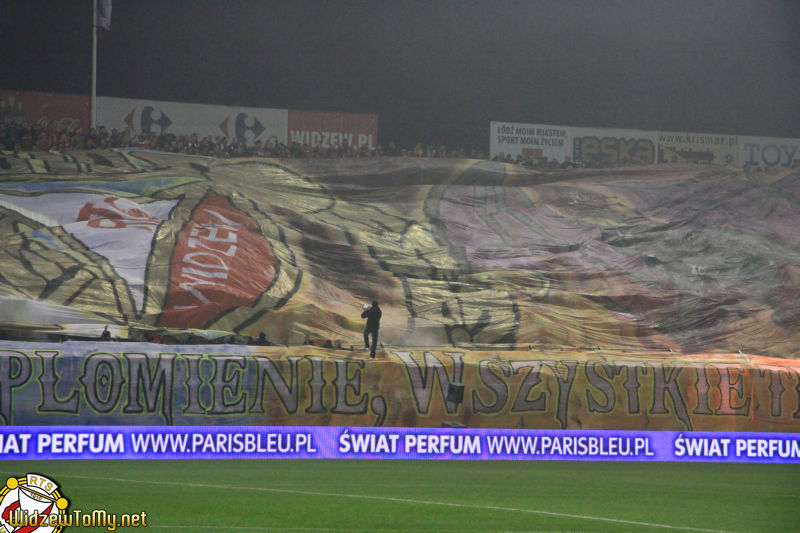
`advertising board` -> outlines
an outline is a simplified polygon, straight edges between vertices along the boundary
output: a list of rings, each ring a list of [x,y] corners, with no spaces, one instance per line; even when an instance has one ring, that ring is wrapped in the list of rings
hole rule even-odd
[[[90,101],[89,96],[25,91],[7,91],[0,91],[0,118],[4,120],[24,121],[29,124],[43,126],[53,125],[57,130],[68,129],[75,126],[80,127],[84,133],[88,132],[89,126]]]
[[[196,134],[200,137],[221,137],[235,138],[248,145],[260,140],[265,143],[271,140],[287,144],[288,111],[283,109],[275,109],[213,105],[104,97],[98,97],[98,123],[109,129],[123,130],[129,128],[138,133],[187,135]]]

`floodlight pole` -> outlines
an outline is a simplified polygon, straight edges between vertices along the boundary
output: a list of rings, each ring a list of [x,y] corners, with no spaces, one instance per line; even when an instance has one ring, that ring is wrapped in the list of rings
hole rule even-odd
[[[97,0],[93,0],[92,43],[92,68],[91,91],[90,127],[93,129],[96,128],[97,112],[97,98],[96,89],[97,67]]]

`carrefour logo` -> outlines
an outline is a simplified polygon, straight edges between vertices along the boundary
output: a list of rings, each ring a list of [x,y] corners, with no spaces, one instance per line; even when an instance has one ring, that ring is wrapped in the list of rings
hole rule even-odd
[[[254,141],[264,132],[265,128],[255,116],[250,117],[245,113],[239,113],[236,117],[233,131],[230,130],[229,124],[231,116],[227,116],[219,126],[219,129],[223,132],[226,137],[236,137],[239,141],[247,143]],[[252,121],[252,125],[247,123]]]
[[[147,134],[156,133],[153,129],[154,124],[159,127],[162,134],[172,125],[172,120],[162,111],[158,111],[159,115],[156,119],[153,115],[156,110],[153,106],[148,106],[143,107],[140,114],[140,131]],[[135,129],[134,115],[137,109],[133,109],[123,120],[131,129]]]

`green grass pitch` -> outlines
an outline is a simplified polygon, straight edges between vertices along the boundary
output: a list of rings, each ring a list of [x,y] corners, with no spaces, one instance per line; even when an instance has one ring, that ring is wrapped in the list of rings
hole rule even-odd
[[[70,502],[70,510],[102,508],[114,513],[147,513],[147,528],[120,528],[116,531],[256,532],[260,531],[311,532],[369,532],[630,531],[800,531],[800,465],[616,462],[508,461],[314,460],[212,460],[102,461],[2,462],[2,475],[17,477],[32,471],[55,479]],[[106,531],[99,528],[71,528],[67,531]]]

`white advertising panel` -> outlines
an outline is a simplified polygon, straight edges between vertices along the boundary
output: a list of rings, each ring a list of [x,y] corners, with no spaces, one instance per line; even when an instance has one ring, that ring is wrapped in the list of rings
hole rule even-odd
[[[559,126],[500,122],[491,122],[491,141],[490,152],[492,158],[511,156],[512,161],[520,157],[536,165],[571,162],[593,167],[605,167],[625,165],[648,165],[656,162],[657,133],[633,130]]]
[[[674,132],[545,125],[492,121],[490,125],[490,158],[548,167],[570,163],[592,168],[603,168],[630,165],[644,165],[661,163],[686,162],[744,167],[751,166],[764,169],[781,166],[792,167],[800,164],[800,139],[744,136],[708,133]]]
[[[491,134],[490,153],[492,158],[510,156],[513,160],[520,156],[535,162],[552,161],[564,162],[566,158],[572,157],[571,135],[568,127],[492,121],[490,125]]]
[[[659,147],[658,152],[658,162],[663,163],[684,161],[688,162],[739,166],[739,138],[735,135],[682,132],[658,132]]]
[[[572,160],[588,167],[611,167],[631,165],[648,165],[656,162],[657,133],[638,130],[597,128],[571,128],[572,144]]]
[[[287,144],[288,120],[288,110],[277,109],[225,106],[106,97],[98,97],[98,123],[110,130],[115,128],[121,130],[129,127],[137,133],[172,133],[176,135],[187,135],[197,133],[201,138],[207,136],[236,138],[248,144],[253,144],[257,139],[265,143],[269,140]]]
[[[740,165],[745,166],[753,166],[761,168],[776,167],[780,166],[789,167],[800,163],[800,139],[761,137],[749,137],[741,136],[740,141]]]

